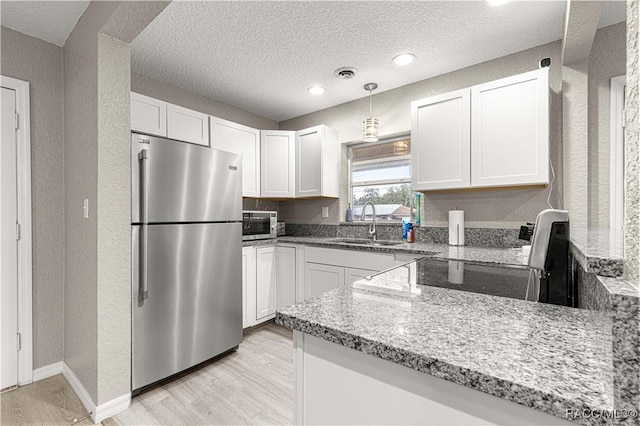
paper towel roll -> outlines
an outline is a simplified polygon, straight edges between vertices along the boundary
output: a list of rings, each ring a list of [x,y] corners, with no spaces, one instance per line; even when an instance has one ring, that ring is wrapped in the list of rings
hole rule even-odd
[[[451,245],[460,246],[464,245],[464,210],[453,210],[449,212],[449,244]]]

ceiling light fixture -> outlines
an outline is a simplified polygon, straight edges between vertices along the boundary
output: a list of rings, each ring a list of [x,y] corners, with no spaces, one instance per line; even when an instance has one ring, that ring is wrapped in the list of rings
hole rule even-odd
[[[392,62],[396,65],[400,66],[404,66],[409,64],[413,62],[416,57],[414,54],[410,53],[404,53],[396,56],[392,59]]]
[[[363,142],[377,142],[379,138],[379,120],[373,117],[372,112],[372,91],[377,89],[378,85],[375,83],[369,83],[363,86],[365,90],[369,91],[370,111],[369,118],[365,118],[363,121]]]
[[[325,92],[325,88],[321,86],[312,86],[307,89],[309,93],[310,93],[314,95],[320,95],[324,93]]]

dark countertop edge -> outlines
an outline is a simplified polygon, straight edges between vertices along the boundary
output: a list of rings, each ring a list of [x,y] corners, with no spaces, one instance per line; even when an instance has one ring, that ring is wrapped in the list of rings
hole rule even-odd
[[[358,351],[362,353],[409,368],[423,374],[427,374],[512,402],[567,420],[586,425],[593,424],[587,419],[566,419],[566,409],[579,410],[605,410],[614,408],[592,407],[580,400],[569,400],[561,396],[539,390],[464,367],[422,355],[329,327],[308,320],[304,320],[276,311],[275,323],[286,328],[304,333],[344,347]],[[382,346],[389,349],[388,353],[400,354],[402,359],[379,356],[380,352],[374,353],[362,350],[363,346]],[[359,344],[353,345],[345,344],[345,339],[339,339],[336,335],[349,336]],[[455,369],[467,380],[461,380],[449,370]],[[416,364],[405,360],[412,357],[420,359]],[[426,365],[429,371],[420,370],[417,365]],[[531,403],[536,400],[547,404],[541,406]],[[500,392],[501,388],[509,392]]]

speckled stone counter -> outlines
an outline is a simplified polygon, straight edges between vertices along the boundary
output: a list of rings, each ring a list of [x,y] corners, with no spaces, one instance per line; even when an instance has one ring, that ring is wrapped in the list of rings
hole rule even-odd
[[[571,228],[571,250],[577,260],[587,273],[593,273],[596,275],[608,277],[620,277],[623,273],[624,243],[622,231],[617,231],[606,229],[575,229]]]
[[[396,253],[404,253],[438,257],[439,258],[472,262],[508,265],[519,267],[527,266],[528,252],[521,248],[504,248],[472,247],[468,246],[456,247],[442,244],[424,243],[402,243],[391,246],[380,246],[353,244],[336,241],[336,238],[316,237],[281,237],[277,239],[278,243],[298,244],[305,245],[339,249],[362,250],[375,252]]]
[[[564,418],[568,409],[614,409],[611,331],[611,318],[606,312],[582,310],[424,286],[420,295],[393,295],[350,287],[336,289],[277,311],[276,323],[391,362]]]

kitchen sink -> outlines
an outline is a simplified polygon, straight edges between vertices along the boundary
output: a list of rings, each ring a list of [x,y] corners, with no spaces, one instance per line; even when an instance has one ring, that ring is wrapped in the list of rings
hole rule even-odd
[[[381,246],[392,246],[404,244],[404,241],[395,241],[381,240],[375,241],[368,239],[360,239],[338,238],[329,240],[330,242],[350,244],[364,245]]]

